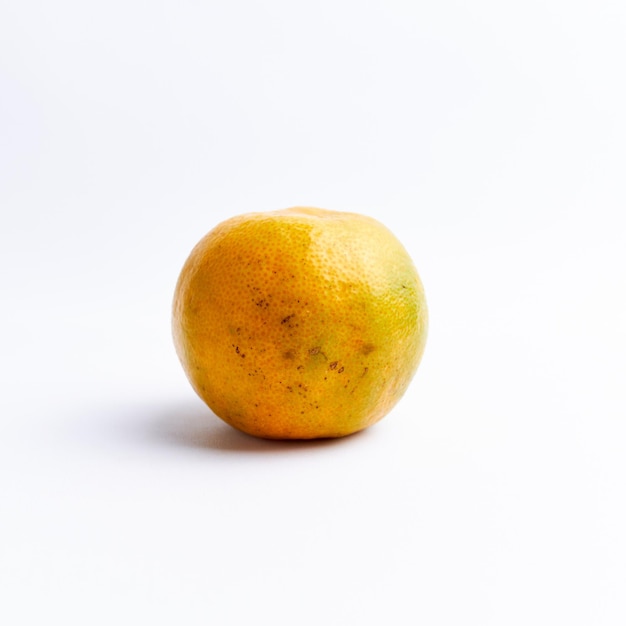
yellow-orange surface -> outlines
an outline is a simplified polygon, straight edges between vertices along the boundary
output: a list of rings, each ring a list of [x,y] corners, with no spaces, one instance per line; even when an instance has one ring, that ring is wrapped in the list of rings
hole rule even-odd
[[[221,223],[197,244],[183,267],[176,288],[173,309],[173,333],[177,352],[193,388],[217,415],[236,428],[259,437],[301,439],[344,436],[370,426],[389,412],[405,391],[420,361],[426,339],[427,311],[422,284],[408,254],[396,238],[379,222],[361,215],[301,207],[286,210],[242,215]]]

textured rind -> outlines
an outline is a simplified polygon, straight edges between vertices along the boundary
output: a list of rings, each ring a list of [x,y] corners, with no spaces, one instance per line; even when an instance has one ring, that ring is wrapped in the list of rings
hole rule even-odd
[[[412,261],[398,240],[379,222],[361,215],[297,207],[282,211],[248,214],[225,221],[205,236],[193,250],[183,268],[174,294],[173,331],[177,353],[195,391],[219,417],[239,430],[261,437],[300,439],[343,436],[368,427],[386,415],[404,393],[421,359],[427,334],[427,311],[423,288]]]

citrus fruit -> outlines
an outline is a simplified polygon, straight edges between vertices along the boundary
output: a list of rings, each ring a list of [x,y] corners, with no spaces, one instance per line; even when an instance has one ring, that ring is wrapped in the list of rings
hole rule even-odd
[[[217,416],[237,429],[259,437],[277,439],[304,439],[345,436],[370,426],[387,414],[404,393],[418,366],[426,341],[427,311],[422,283],[406,250],[388,229],[372,218],[357,214],[302,207],[278,211],[253,213],[234,217],[218,225],[194,247],[177,281],[173,306],[173,332],[176,351],[193,388]]]

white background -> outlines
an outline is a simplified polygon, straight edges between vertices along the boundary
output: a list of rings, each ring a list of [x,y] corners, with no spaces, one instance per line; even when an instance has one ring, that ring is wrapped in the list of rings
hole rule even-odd
[[[230,624],[610,625],[626,624],[626,220],[626,5],[619,0],[424,2],[334,0],[286,1],[113,0],[105,2],[3,0],[0,11],[0,620],[4,624]],[[175,356],[170,337],[170,303],[178,271],[195,242],[221,220],[238,213],[300,205],[362,212],[384,221],[408,247],[425,284],[431,314],[430,335],[422,365],[406,396],[389,416],[365,433],[333,442],[285,444],[252,439],[223,425],[194,395]]]

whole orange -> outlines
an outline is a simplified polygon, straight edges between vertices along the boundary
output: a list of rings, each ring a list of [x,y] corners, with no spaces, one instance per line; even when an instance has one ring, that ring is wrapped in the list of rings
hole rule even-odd
[[[232,218],[216,226],[193,249],[182,270],[176,287],[173,308],[173,332],[177,354],[194,389],[215,414],[234,427],[255,436],[277,439],[303,439],[344,436],[372,425],[388,413],[404,393],[417,368],[424,349],[427,329],[427,310],[422,284],[407,251],[388,229],[374,219],[357,214],[299,207],[280,211],[253,213]]]

